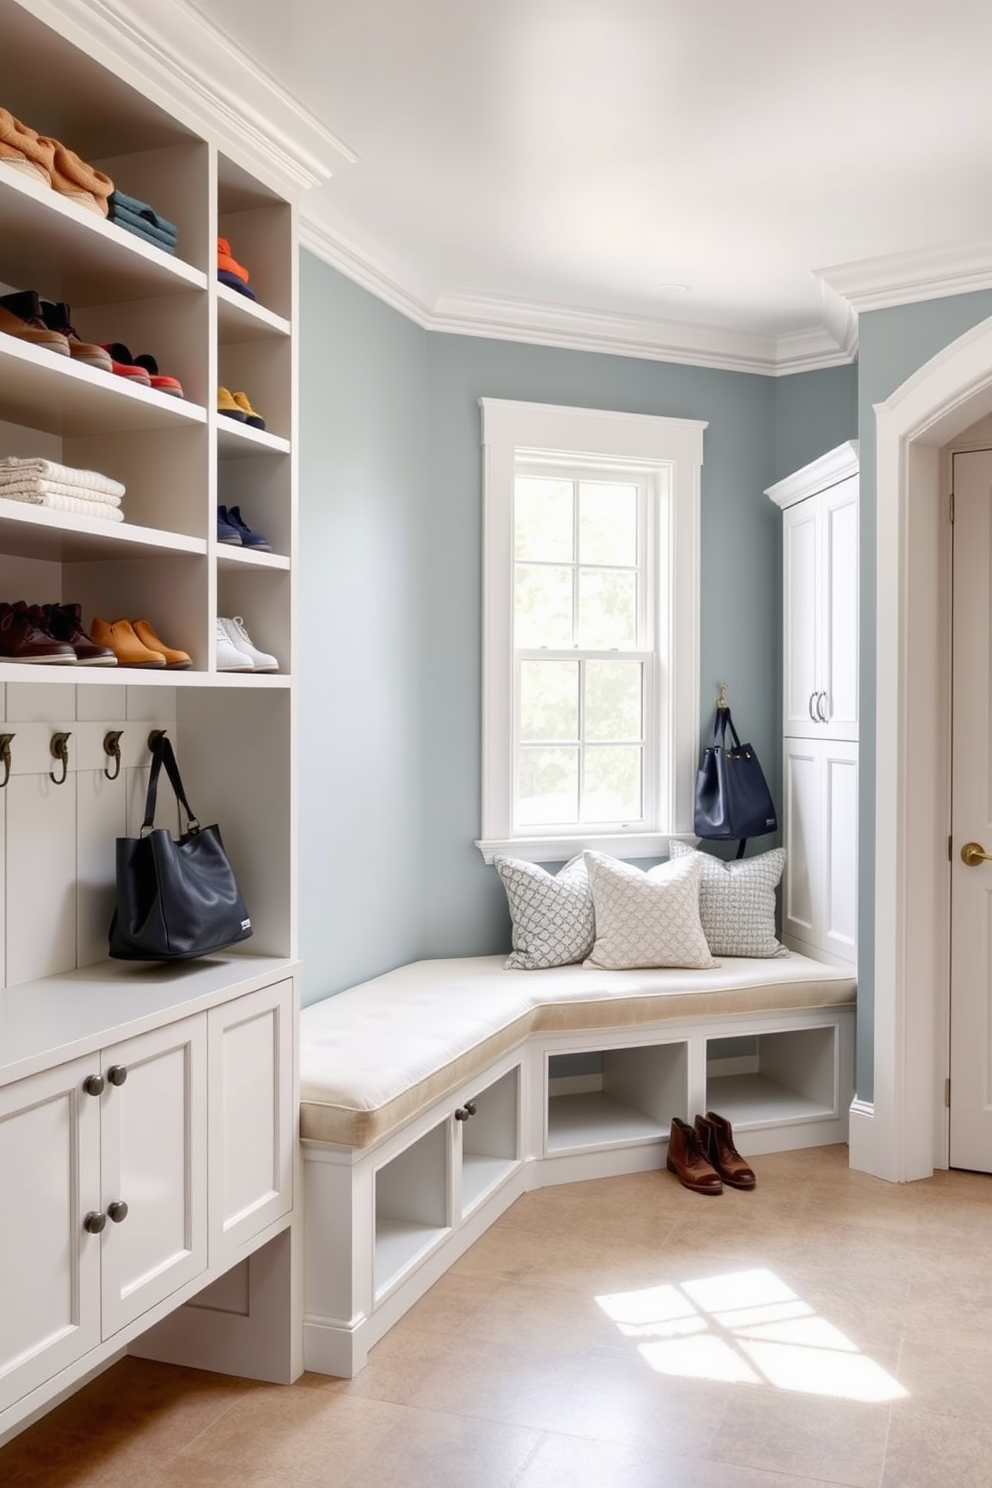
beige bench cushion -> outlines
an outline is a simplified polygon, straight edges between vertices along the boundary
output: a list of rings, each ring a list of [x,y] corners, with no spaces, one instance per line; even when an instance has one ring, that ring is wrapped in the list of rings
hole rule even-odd
[[[658,969],[610,971],[576,965],[537,971],[505,970],[505,956],[426,960],[408,965],[309,1006],[301,1012],[301,1135],[308,1139],[359,1148],[369,1146],[535,1032],[610,1029],[674,1019],[685,1021],[716,1015],[759,1013],[854,1003],[856,979],[849,973],[793,953],[786,959],[727,958],[707,970]]]

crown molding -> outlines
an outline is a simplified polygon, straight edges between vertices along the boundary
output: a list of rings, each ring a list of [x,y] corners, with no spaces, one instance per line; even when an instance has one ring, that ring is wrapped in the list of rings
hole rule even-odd
[[[859,441],[847,441],[768,488],[764,492],[777,506],[784,509],[811,495],[835,485],[859,472]]]
[[[22,7],[191,125],[207,123],[210,132],[235,156],[266,167],[279,183],[307,189],[329,178],[337,168],[356,162],[354,153],[188,0],[41,0],[18,0]]]
[[[992,288],[992,238],[984,238],[970,243],[926,250],[916,250],[856,261],[815,271],[815,275],[828,290],[839,296],[857,313]]]
[[[850,363],[852,352],[840,346],[824,326],[779,337],[510,298],[454,292],[414,294],[395,276],[374,263],[366,253],[329,227],[304,205],[301,212],[300,245],[426,330],[682,364],[774,376]]]

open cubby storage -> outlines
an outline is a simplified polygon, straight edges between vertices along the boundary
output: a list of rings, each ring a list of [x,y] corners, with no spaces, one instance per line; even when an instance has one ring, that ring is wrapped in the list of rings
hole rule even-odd
[[[456,1111],[456,1120],[461,1131],[461,1211],[463,1216],[471,1212],[520,1162],[520,1069],[515,1066]]]
[[[831,1025],[709,1042],[707,1054],[707,1106],[730,1118],[737,1132],[789,1122],[817,1121],[837,1115],[839,1102],[839,1055],[837,1026]]]
[[[651,1142],[668,1135],[672,1117],[684,1111],[687,1100],[687,1048],[683,1042],[606,1049],[581,1059],[582,1064],[593,1066],[576,1073],[576,1056],[567,1054],[549,1054],[547,1066],[547,1154]]]
[[[397,1156],[377,1170],[374,1177],[375,1205],[374,1293],[377,1300],[401,1279],[404,1274],[444,1237],[450,1227],[450,1212],[448,1194],[448,1122],[435,1126]]]
[[[189,653],[188,670],[65,665],[0,658],[0,730],[9,737],[9,780],[0,764],[0,1175],[13,1202],[30,1212],[30,1174],[21,1174],[17,1140],[23,1111],[32,1112],[36,1080],[57,1118],[22,1118],[35,1144],[30,1161],[37,1172],[49,1171],[61,1204],[32,1239],[27,1228],[0,1247],[4,1272],[26,1295],[50,1297],[48,1332],[43,1308],[20,1313],[23,1360],[0,1346],[0,1442],[126,1347],[181,1362],[289,1380],[301,1371],[299,1316],[294,1312],[295,1114],[298,1102],[293,704],[296,525],[297,182],[208,130],[191,93],[188,114],[170,112],[124,49],[119,64],[95,41],[92,55],[74,21],[63,36],[19,0],[0,0],[0,103],[29,128],[59,140],[178,228],[173,254],[0,160],[0,294],[35,290],[43,300],[67,303],[80,339],[121,344],[179,381],[183,397],[0,330],[0,457],[45,460],[119,481],[125,488],[118,521],[105,512],[6,498],[0,485],[0,603],[79,603],[87,630],[96,618],[147,620],[165,644]],[[169,730],[190,800],[202,823],[219,823],[252,919],[253,936],[229,954],[195,963],[125,969],[107,959],[107,932],[114,903],[115,839],[139,833],[153,728]],[[158,1127],[152,1099],[119,1139],[153,1156],[169,1142],[169,1181],[155,1223],[131,1181],[128,1222],[84,1234],[81,1206],[101,1206],[100,1142],[110,1156],[127,1100],[80,1096],[77,1075],[100,1073],[100,1050],[138,1033],[160,1048],[171,1104]],[[157,1272],[124,1317],[108,1307],[108,1283],[118,1256],[132,1249],[157,1266],[155,1245],[188,1245],[193,1259]],[[218,668],[216,620],[238,614],[256,646],[278,656],[279,673]],[[263,1245],[276,1245],[279,1259],[244,1271],[247,1309],[199,1296],[195,1310],[181,1306]],[[246,523],[270,539],[271,551],[223,546],[217,542],[217,504],[240,505]],[[217,235],[248,270],[255,300],[221,285],[217,279]],[[223,416],[216,409],[218,384],[247,393],[264,431]],[[191,1021],[190,1050],[182,1059],[170,1053],[171,1028]],[[178,813],[160,790],[158,825],[178,828]],[[55,732],[68,735],[64,774],[51,757]],[[248,1152],[236,1146],[245,1129],[257,1132]],[[104,746],[112,731],[120,744],[116,762]],[[173,1149],[192,1165],[184,1175],[173,1162]],[[124,1090],[137,1106],[138,1077]]]

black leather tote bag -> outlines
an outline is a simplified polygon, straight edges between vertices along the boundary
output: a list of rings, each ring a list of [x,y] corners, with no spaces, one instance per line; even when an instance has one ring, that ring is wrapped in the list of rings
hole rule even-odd
[[[717,707],[711,745],[703,750],[696,781],[694,829],[699,838],[714,840],[746,839],[775,832],[778,826],[776,810],[756,754],[749,742],[742,745],[735,730],[729,706]],[[728,730],[732,741],[732,747],[726,747]]]
[[[171,743],[163,733],[152,740],[152,762],[147,791],[145,817],[138,839],[117,838],[116,849],[117,902],[109,933],[109,954],[114,959],[164,961],[189,959],[205,955],[252,936],[252,925],[217,825],[201,827],[194,816],[185,795]],[[163,765],[187,820],[186,830],[176,841],[167,830],[153,828],[159,777]]]

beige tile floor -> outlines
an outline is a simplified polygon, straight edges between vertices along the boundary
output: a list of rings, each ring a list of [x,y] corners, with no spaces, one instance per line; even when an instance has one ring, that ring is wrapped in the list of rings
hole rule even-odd
[[[869,1488],[991,1488],[992,1465],[992,1177],[950,1172],[913,1185],[894,1186],[848,1171],[846,1147],[756,1158],[759,1188],[710,1198],[690,1194],[665,1172],[546,1189],[520,1199],[372,1352],[367,1368],[352,1382],[307,1374],[293,1387],[273,1387],[128,1358],[0,1450],[1,1488],[472,1488],[809,1488],[817,1483]]]

